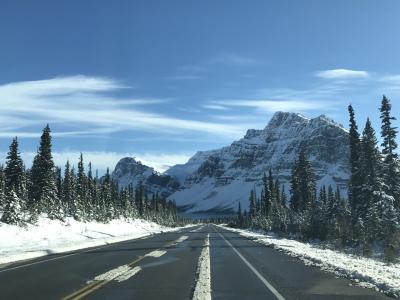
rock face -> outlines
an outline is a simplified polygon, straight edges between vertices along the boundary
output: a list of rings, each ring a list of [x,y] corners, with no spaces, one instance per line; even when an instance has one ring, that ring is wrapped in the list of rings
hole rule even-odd
[[[317,186],[326,185],[339,186],[343,194],[347,195],[347,184],[350,172],[349,161],[349,143],[348,132],[340,125],[323,115],[313,119],[309,119],[299,114],[283,112],[276,112],[264,130],[249,129],[243,139],[234,142],[229,146],[217,150],[198,152],[185,164],[174,166],[164,173],[174,178],[180,183],[181,187],[168,197],[189,213],[200,212],[227,212],[236,210],[239,200],[243,208],[247,208],[249,191],[254,187],[259,194],[261,187],[261,180],[263,173],[271,169],[274,176],[278,175],[279,180],[285,187],[287,195],[290,187],[289,182],[292,167],[301,147],[304,147],[317,177]]]
[[[160,174],[154,171],[154,169],[145,165],[131,157],[125,157],[120,160],[117,164],[112,174],[111,173],[111,178],[118,183],[121,188],[131,184],[135,188],[138,184],[142,183],[146,192],[151,193],[159,193],[161,196],[166,197],[170,195],[177,190],[179,186],[179,182],[172,177],[168,175]]]

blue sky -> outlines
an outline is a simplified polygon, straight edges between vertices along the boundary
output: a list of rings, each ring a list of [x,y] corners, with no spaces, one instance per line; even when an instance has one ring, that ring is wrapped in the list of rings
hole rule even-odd
[[[197,151],[224,146],[241,137],[248,128],[263,128],[275,110],[299,112],[311,118],[324,113],[347,126],[347,106],[351,101],[362,125],[368,114],[378,130],[378,106],[383,93],[392,100],[394,114],[400,117],[400,36],[399,1],[196,1],[192,0],[172,1],[11,1],[3,0],[0,4],[0,154],[4,157],[12,136],[19,135],[23,156],[29,166],[37,146],[41,128],[49,122],[53,131],[55,159],[59,165],[67,159],[76,160],[80,151],[102,171],[107,166],[113,167],[119,157],[133,155],[160,171],[175,163],[181,163]]]

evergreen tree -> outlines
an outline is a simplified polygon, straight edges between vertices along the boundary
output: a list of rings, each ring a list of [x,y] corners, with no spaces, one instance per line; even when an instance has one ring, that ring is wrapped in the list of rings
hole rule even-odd
[[[76,194],[77,198],[76,200],[78,207],[78,211],[80,211],[79,215],[77,217],[81,220],[88,220],[89,218],[90,203],[88,203],[87,194],[87,180],[84,168],[83,157],[82,153],[80,153],[80,157],[78,163],[77,177],[76,186]]]
[[[350,118],[350,128],[349,132],[350,144],[350,159],[351,173],[349,183],[349,200],[350,204],[353,223],[359,222],[358,218],[359,214],[358,210],[359,204],[362,200],[361,197],[361,187],[362,183],[361,174],[360,157],[361,153],[360,136],[358,132],[358,127],[355,118],[355,114],[352,105],[348,105],[348,110]]]
[[[282,207],[281,193],[280,188],[280,183],[278,177],[277,177],[274,184],[274,188],[275,198],[276,204],[280,207]]]
[[[22,210],[21,200],[13,189],[12,189],[8,191],[7,191],[5,196],[5,200],[6,204],[5,205],[3,214],[1,218],[1,221],[8,224],[15,225],[23,225],[24,223],[23,208]]]
[[[325,185],[324,185],[320,187],[319,197],[319,201],[325,205],[327,202],[327,194]]]
[[[290,208],[295,212],[299,212],[300,210],[301,205],[300,201],[301,201],[300,181],[298,169],[298,163],[296,160],[292,169],[291,180],[291,185],[290,192],[291,196],[290,201]]]
[[[67,215],[75,217],[76,213],[75,200],[75,195],[74,191],[75,187],[74,184],[73,173],[71,169],[69,161],[67,161],[65,166],[64,173],[64,179],[62,183],[62,198],[61,198],[66,211]]]
[[[9,148],[9,151],[6,159],[6,166],[4,170],[5,184],[5,202],[3,214],[1,220],[6,223],[11,224],[20,225],[24,223],[24,210],[26,198],[24,176],[24,166],[18,150],[18,142],[17,138],[14,138]]]
[[[143,216],[144,212],[144,208],[143,197],[144,191],[141,181],[136,188],[135,196],[135,200],[136,208],[137,209],[140,216]]]
[[[251,217],[254,217],[256,213],[256,204],[255,193],[253,189],[250,191],[249,202],[249,212]]]
[[[261,201],[262,209],[262,213],[264,217],[268,218],[271,210],[272,205],[272,201],[271,192],[269,188],[269,181],[265,173],[264,172],[263,181],[263,189]]]
[[[63,196],[63,189],[62,176],[61,174],[62,172],[60,167],[56,167],[56,180],[57,194],[58,200],[59,198],[62,202]]]
[[[381,194],[382,188],[382,182],[380,177],[381,159],[379,151],[377,147],[377,141],[374,130],[368,117],[362,136],[361,143],[362,151],[360,160],[362,185],[361,190],[361,195],[357,210],[358,210],[358,216],[365,220],[369,208],[372,207],[377,200],[376,196]]]
[[[100,217],[103,222],[107,222],[111,220],[113,215],[113,206],[112,208],[113,203],[111,187],[111,179],[109,169],[107,168],[102,185],[101,186],[101,208],[102,212]]]
[[[243,218],[241,206],[240,200],[238,203],[238,209],[237,213],[238,221],[239,226],[242,226],[243,224]]]
[[[301,148],[298,159],[293,169],[292,176],[292,190],[292,201],[291,206],[294,211],[298,211],[302,212],[306,210],[311,204],[315,198],[315,176],[313,172],[310,164],[306,156],[305,149]]]
[[[0,210],[1,212],[4,208],[5,204],[5,178],[4,169],[2,165],[0,165]]]
[[[6,191],[14,191],[17,197],[22,197],[22,185],[24,173],[24,166],[18,150],[18,142],[17,138],[14,138],[9,148],[9,151],[6,160],[6,166],[4,170],[5,178],[5,185]]]
[[[272,170],[270,169],[269,168],[268,181],[268,188],[270,192],[270,200],[272,204],[276,203],[276,196],[274,183],[272,174]]]
[[[43,212],[47,213],[50,218],[55,219],[62,219],[63,212],[62,211],[61,203],[57,196],[57,191],[55,179],[54,166],[51,150],[52,145],[51,142],[51,131],[48,124],[43,130],[41,137],[39,149],[37,154],[34,159],[31,170],[31,181],[29,194],[30,202],[34,212],[37,213]]]
[[[383,141],[381,145],[382,147],[382,153],[384,156],[384,169],[386,188],[386,193],[394,197],[394,204],[396,208],[400,209],[400,179],[399,170],[398,155],[394,152],[397,148],[396,135],[397,137],[397,128],[392,126],[392,121],[397,119],[391,115],[391,105],[389,99],[384,96],[383,97],[380,110],[381,114],[381,134]]]

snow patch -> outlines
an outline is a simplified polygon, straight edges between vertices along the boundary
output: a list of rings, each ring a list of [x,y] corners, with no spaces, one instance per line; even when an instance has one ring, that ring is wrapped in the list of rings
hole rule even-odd
[[[153,257],[157,258],[160,257],[166,253],[166,251],[162,250],[157,250],[153,251],[145,255],[145,257]]]
[[[93,282],[94,281],[110,281],[115,280],[119,282],[125,281],[127,280],[142,270],[140,266],[139,266],[132,268],[127,265],[123,265],[104,273],[99,275],[94,278],[94,280],[88,281],[87,284],[89,284]]]
[[[121,275],[126,272],[132,269],[127,265],[122,265],[103,274],[99,275],[94,278],[94,281],[110,281]],[[91,281],[87,283],[91,283],[93,281]]]
[[[333,250],[320,248],[314,245],[284,238],[279,238],[272,235],[258,233],[248,230],[235,229],[224,226],[219,226],[225,229],[236,232],[245,237],[248,237],[255,241],[282,251],[289,255],[300,259],[307,265],[312,265],[320,268],[325,271],[331,272],[339,276],[348,278],[355,282],[360,286],[371,288],[397,298],[400,298],[400,263],[390,264],[372,259],[343,253]]]
[[[197,270],[197,279],[193,296],[192,300],[211,300],[211,271],[210,262],[209,237],[208,233],[205,242],[204,247],[199,258]]]
[[[170,228],[159,225],[155,223],[138,219],[130,220],[121,219],[112,221],[106,224],[94,222],[81,222],[77,221],[72,218],[67,218],[64,222],[56,220],[51,220],[44,217],[40,217],[36,226],[31,224],[24,228],[13,225],[10,225],[0,222],[0,264],[4,264],[21,260],[30,259],[51,254],[73,251],[85,248],[101,246],[151,235],[163,232],[178,230],[182,228]]]
[[[116,281],[120,282],[125,281],[132,277],[142,270],[143,269],[139,266],[132,268],[116,278]]]
[[[184,235],[180,237],[171,244],[173,246],[178,244],[184,241],[189,238],[188,236]]]

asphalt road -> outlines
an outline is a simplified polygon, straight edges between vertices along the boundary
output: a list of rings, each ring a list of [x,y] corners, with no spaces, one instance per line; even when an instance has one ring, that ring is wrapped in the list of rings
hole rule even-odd
[[[306,266],[299,260],[267,247],[234,233],[213,225],[204,225],[184,229],[174,232],[164,233],[150,237],[69,253],[60,254],[0,267],[0,299],[62,299],[66,300],[89,299],[191,299],[196,282],[196,272],[199,258],[208,235],[210,243],[211,289],[211,299],[387,299],[387,297],[370,289],[353,286],[349,280],[338,278],[315,267]]]

